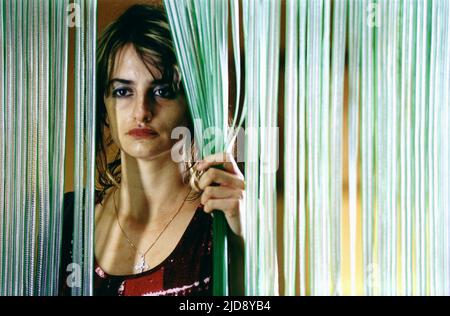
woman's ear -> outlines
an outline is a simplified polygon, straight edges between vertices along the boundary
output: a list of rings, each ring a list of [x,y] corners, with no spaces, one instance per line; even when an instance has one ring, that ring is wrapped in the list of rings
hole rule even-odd
[[[181,73],[179,67],[176,65],[174,65],[173,68],[173,87],[174,91],[180,91],[182,94],[183,92],[183,88],[181,85]]]
[[[174,65],[173,68],[174,72],[173,76],[174,74],[174,80],[173,80],[178,86],[178,88],[181,82],[181,73],[179,68],[178,65]]]
[[[105,126],[109,128],[110,126],[109,116],[106,114],[105,119]]]

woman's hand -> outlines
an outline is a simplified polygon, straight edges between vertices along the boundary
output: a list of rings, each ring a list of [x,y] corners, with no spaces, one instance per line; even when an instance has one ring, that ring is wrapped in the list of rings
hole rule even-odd
[[[204,206],[204,211],[209,213],[215,210],[219,210],[223,211],[231,230],[238,236],[242,237],[241,212],[244,206],[245,186],[244,177],[239,169],[233,155],[226,153],[218,153],[207,157],[197,165],[197,170],[206,172],[200,177],[199,186],[203,191],[201,198],[201,202]],[[224,170],[209,167],[222,164]]]

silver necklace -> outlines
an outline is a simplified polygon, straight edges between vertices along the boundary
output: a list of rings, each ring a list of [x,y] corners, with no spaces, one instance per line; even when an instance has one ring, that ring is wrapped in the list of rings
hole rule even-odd
[[[137,273],[141,273],[148,269],[149,267],[145,260],[145,256],[149,251],[156,243],[159,239],[162,234],[167,228],[180,211],[191,191],[191,189],[184,199],[182,203],[176,212],[158,235],[156,239],[150,245],[145,252],[141,252],[136,246],[130,239],[121,225],[119,219],[116,202],[115,201],[115,191],[113,197],[116,217],[118,225],[124,236],[127,241],[130,245],[136,252],[139,256],[138,263],[134,267],[134,271]]]

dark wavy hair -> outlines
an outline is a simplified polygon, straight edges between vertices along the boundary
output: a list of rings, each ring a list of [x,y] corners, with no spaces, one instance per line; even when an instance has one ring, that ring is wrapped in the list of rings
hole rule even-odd
[[[108,163],[106,150],[113,142],[111,136],[105,139],[106,128],[109,128],[104,97],[108,92],[108,86],[111,74],[114,67],[115,58],[120,49],[129,44],[133,45],[136,51],[149,70],[148,65],[152,65],[161,72],[163,81],[169,83],[173,94],[184,93],[181,83],[181,76],[176,65],[176,56],[166,14],[163,7],[148,5],[134,5],[129,8],[115,21],[107,27],[100,37],[97,49],[97,80],[96,87],[97,91],[96,122],[96,148],[97,188],[100,192],[100,201],[102,200],[106,191],[113,186],[118,186],[121,180],[121,168],[120,149],[115,155],[112,161]],[[193,169],[195,158],[191,160],[186,167],[187,173],[186,178],[192,178],[195,173]],[[193,122],[189,113],[188,127],[193,136]],[[194,154],[195,151],[192,143],[191,149]]]

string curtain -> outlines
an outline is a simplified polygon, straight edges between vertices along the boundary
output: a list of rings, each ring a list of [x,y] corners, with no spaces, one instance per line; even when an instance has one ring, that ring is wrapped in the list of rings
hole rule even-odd
[[[95,177],[95,122],[96,116],[95,105],[96,93],[95,89],[96,69],[97,21],[97,0],[73,0],[78,16],[79,22],[75,29],[74,76],[74,126],[75,130],[74,147],[74,217],[72,263],[71,271],[75,279],[71,284],[71,295],[76,296],[93,296],[94,237]]]
[[[0,227],[0,295],[53,295],[57,293],[60,256],[62,206],[64,169],[65,135],[67,88],[67,54],[68,34],[65,22],[67,1],[28,1],[0,1],[0,8],[0,87]]]
[[[273,166],[276,162],[278,149],[277,126],[277,100],[281,3],[276,1],[198,1],[192,0],[180,1],[166,0],[165,2],[180,67],[192,116],[195,122],[200,120],[206,128],[219,128],[226,138],[218,140],[221,146],[216,146],[213,153],[227,151],[237,136],[236,134],[245,117],[245,163],[246,182],[247,186],[244,217],[246,248],[246,294],[255,295],[278,295],[278,281],[276,239],[276,170]],[[227,255],[225,220],[222,213],[216,211],[214,215],[213,248],[213,286],[215,295],[228,295],[228,253]],[[241,27],[244,35],[245,71],[244,103],[238,120],[241,72],[239,33]],[[229,52],[228,45],[233,49],[236,88],[232,91],[229,83],[228,56]],[[235,104],[232,124],[228,124],[229,94],[234,91]],[[201,132],[196,127],[195,138],[200,147],[204,142]],[[239,22],[239,9],[242,4],[242,27]],[[232,41],[228,44],[228,31],[230,27]],[[228,28],[228,19],[232,22]]]
[[[449,95],[450,88],[449,1],[370,1],[366,0],[304,1],[286,1],[285,154],[284,263],[285,295],[449,295],[449,207]]]
[[[258,0],[164,0],[191,113],[194,119],[196,143],[203,149],[201,129],[215,127],[222,131],[210,153],[228,151],[239,138],[235,130],[244,127],[246,192],[243,215],[245,246],[245,294],[253,295],[450,295],[450,216],[450,100],[450,2],[443,0],[380,1],[358,0],[290,0],[280,1]],[[59,1],[1,0],[0,8],[0,295],[54,295],[58,293],[64,182],[64,166],[66,149],[67,81],[74,81],[75,136],[74,161],[75,220],[73,254],[74,295],[92,295],[95,119],[95,62],[97,3],[93,0]],[[220,212],[214,212],[214,295],[229,295],[225,218]],[[68,75],[68,32],[72,26],[75,36],[75,78]],[[79,24],[68,26],[69,7],[76,12]],[[283,169],[282,196],[276,196],[280,186],[276,176]],[[283,122],[278,122],[280,105],[284,107]],[[278,126],[284,126],[283,139],[278,136]],[[282,227],[281,242],[277,237],[278,227]],[[277,161],[281,145],[284,159]]]
[[[73,271],[76,278],[73,293],[79,295],[88,295],[92,294],[93,218],[94,132],[94,103],[95,91],[91,89],[95,79],[96,15],[96,1],[75,1],[70,5],[68,0],[22,1],[1,0],[0,5],[0,91],[0,262],[0,295],[57,295],[58,291],[61,256],[61,244],[64,184],[65,173],[64,169],[66,144],[67,89],[68,75],[68,54],[69,28],[74,27],[76,36],[75,55],[75,118],[76,124],[75,147],[75,201],[74,262]],[[75,15],[73,20],[69,15],[72,11]]]

